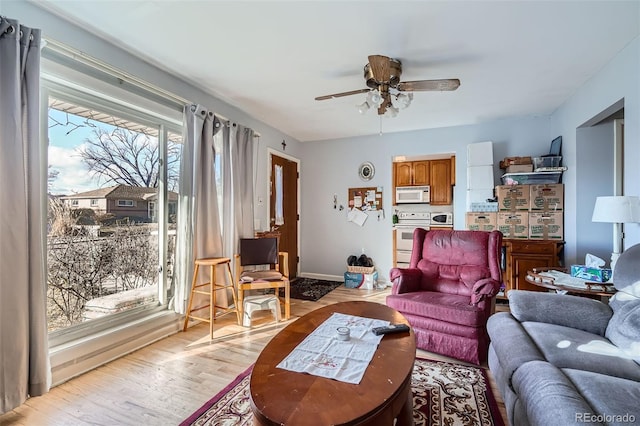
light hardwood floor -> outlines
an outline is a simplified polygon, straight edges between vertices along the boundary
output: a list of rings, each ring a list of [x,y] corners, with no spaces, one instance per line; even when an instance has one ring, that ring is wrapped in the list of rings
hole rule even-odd
[[[275,334],[297,318],[319,307],[343,301],[362,300],[383,303],[389,290],[369,290],[347,289],[343,285],[316,302],[291,299],[292,319],[275,324],[268,311],[255,313],[252,329],[237,326],[235,314],[228,314],[216,321],[213,341],[208,338],[208,324],[199,324],[107,364],[58,386],[43,396],[29,399],[25,404],[0,417],[0,425],[66,425],[177,425],[222,389],[256,360],[261,350]],[[504,404],[489,372],[493,392],[497,400],[503,419],[507,422]],[[419,350],[416,356],[458,362],[442,356]]]

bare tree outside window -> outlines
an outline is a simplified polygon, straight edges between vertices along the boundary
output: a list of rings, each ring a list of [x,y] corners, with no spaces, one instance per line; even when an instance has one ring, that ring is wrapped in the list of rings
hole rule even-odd
[[[91,136],[85,139],[85,145],[77,150],[88,170],[106,185],[119,184],[141,187],[158,187],[160,159],[157,139],[142,133],[135,132],[122,128],[115,128],[110,132],[102,128],[96,128],[91,131]],[[167,165],[168,171],[168,190],[175,190],[178,175],[179,153],[179,145],[170,143],[168,147]]]

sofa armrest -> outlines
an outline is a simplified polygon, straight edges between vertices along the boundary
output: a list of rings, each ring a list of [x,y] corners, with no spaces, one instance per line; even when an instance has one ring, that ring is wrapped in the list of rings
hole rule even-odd
[[[471,305],[477,305],[481,301],[485,299],[490,299],[497,294],[500,288],[501,283],[498,281],[491,278],[487,278],[479,280],[475,283],[472,289],[471,300]]]
[[[399,294],[411,292],[415,292],[420,290],[420,283],[422,276],[422,271],[416,268],[392,268],[390,271],[390,279],[392,283],[392,294]]]
[[[606,304],[596,300],[581,297],[523,290],[511,290],[508,294],[510,312],[519,322],[531,321],[555,324],[582,330],[603,336],[613,313],[612,309]]]

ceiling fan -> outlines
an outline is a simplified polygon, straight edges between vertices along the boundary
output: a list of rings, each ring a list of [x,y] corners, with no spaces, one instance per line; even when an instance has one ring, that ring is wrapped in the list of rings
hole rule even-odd
[[[412,100],[412,92],[419,91],[449,91],[456,90],[460,85],[460,79],[440,79],[432,80],[400,81],[402,70],[402,65],[400,60],[381,55],[370,55],[367,63],[364,67],[364,77],[368,88],[316,97],[318,101],[364,93],[368,93],[367,101],[358,107],[362,113],[372,106],[377,106],[378,115],[387,115],[396,116],[399,108],[406,108]]]

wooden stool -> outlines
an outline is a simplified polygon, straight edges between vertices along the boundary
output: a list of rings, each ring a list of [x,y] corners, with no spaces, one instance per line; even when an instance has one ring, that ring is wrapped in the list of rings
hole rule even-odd
[[[188,324],[190,318],[210,323],[210,337],[213,338],[213,326],[215,319],[220,315],[216,315],[216,309],[222,310],[224,314],[235,311],[239,325],[241,323],[233,277],[232,276],[229,258],[210,258],[196,259],[189,302],[182,331],[186,331]],[[216,291],[231,288],[234,304],[233,308],[224,307],[216,304]],[[200,266],[210,266],[210,281],[202,284],[197,284],[198,273]],[[222,284],[216,283],[216,267],[220,265],[226,265],[227,278],[229,282]],[[209,304],[192,309],[192,306],[195,294],[202,294],[209,295]],[[191,313],[209,307],[209,317],[207,318],[196,316]],[[199,290],[203,287],[209,286],[209,290]]]

